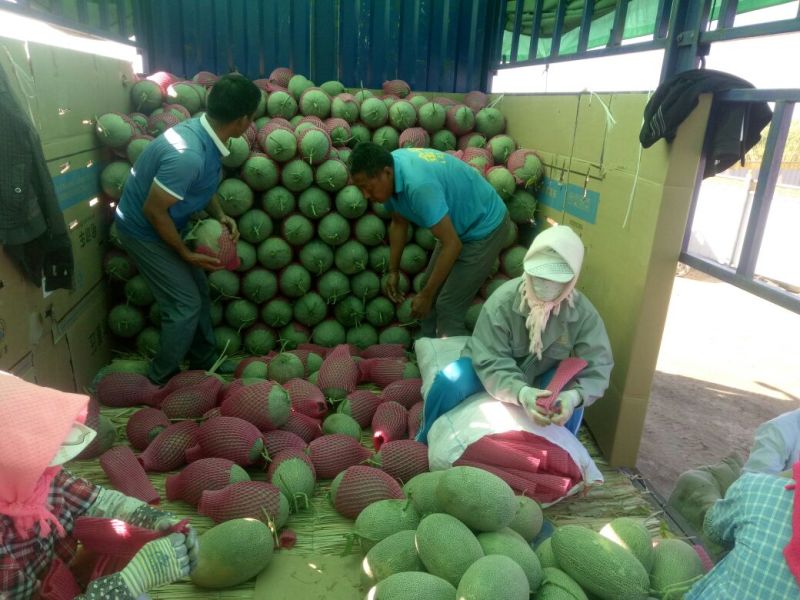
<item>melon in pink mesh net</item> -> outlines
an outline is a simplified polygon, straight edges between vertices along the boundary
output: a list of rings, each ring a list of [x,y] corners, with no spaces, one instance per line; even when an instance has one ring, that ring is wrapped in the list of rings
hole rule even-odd
[[[200,500],[202,493],[207,490],[218,490],[240,481],[247,481],[251,479],[244,469],[230,460],[222,458],[203,458],[188,465],[180,473],[166,477],[165,484],[166,497],[169,501],[182,500],[195,507]]]
[[[447,128],[457,136],[465,135],[473,130],[475,125],[475,113],[467,106],[462,104],[458,104],[447,109],[446,120]]]
[[[243,134],[243,137],[248,141],[248,146],[252,148],[256,141],[258,131],[254,123],[252,121]]]
[[[205,370],[188,370],[176,374],[169,379],[165,385],[158,389],[154,396],[154,404],[160,405],[166,397],[176,390],[203,382],[210,378],[218,379],[215,375],[209,375]]]
[[[213,84],[220,78],[215,74],[208,71],[199,71],[192,77],[192,81],[193,81],[207,88],[213,87]]]
[[[319,129],[326,130],[325,121],[314,115],[306,115],[300,119],[298,124],[303,123],[310,123]]]
[[[112,372],[104,376],[98,383],[96,387],[96,396],[99,402],[106,406],[117,408],[129,407],[141,405],[152,405],[154,401],[154,396],[158,388],[154,385],[143,375],[137,373],[123,372]]]
[[[436,97],[431,101],[446,107],[457,105],[457,102],[450,98],[442,96],[438,96],[440,97]]]
[[[275,382],[265,380],[245,386],[227,394],[221,406],[221,411],[223,415],[241,418],[251,423],[262,431],[267,431],[285,426],[289,418],[291,407],[289,396],[285,389]]]
[[[399,439],[384,443],[381,447],[379,452],[374,458],[375,464],[387,473],[402,483],[406,483],[413,477],[421,473],[429,471],[428,454],[428,446],[411,439]]]
[[[290,449],[297,449],[304,450],[308,445],[306,441],[296,434],[290,431],[280,430],[274,430],[261,434],[265,449],[269,457],[273,457],[283,450]]]
[[[196,445],[199,427],[194,421],[182,421],[171,425],[157,435],[145,451],[137,457],[146,471],[166,472],[177,469],[186,463],[185,454],[186,450]]]
[[[316,419],[321,419],[325,417],[328,411],[328,406],[322,391],[315,385],[303,379],[295,378],[286,382],[285,387],[291,401],[291,407],[293,411],[298,412]]]
[[[530,186],[535,186],[542,179],[544,172],[542,161],[538,154],[533,149],[522,149],[514,150],[509,156],[507,162],[507,166],[509,170],[514,176],[519,185]]]
[[[384,94],[390,95],[394,95],[400,98],[404,98],[410,94],[410,87],[408,83],[402,80],[398,79],[394,80],[383,81],[382,88]]]
[[[376,358],[372,359],[362,359],[359,364],[358,367],[361,372],[361,382],[367,381],[375,384],[383,388],[391,383],[402,379],[408,362],[406,359],[394,358]]]
[[[373,440],[373,444],[376,450],[380,450],[383,444],[390,441],[405,439],[407,434],[408,412],[405,407],[395,402],[391,401],[381,403],[378,407],[372,420]]]
[[[318,477],[325,479],[331,479],[348,467],[362,463],[370,457],[371,452],[352,437],[341,434],[330,434],[317,438],[310,443],[307,451],[315,467]]]
[[[237,417],[221,416],[204,422],[200,427],[197,433],[198,444],[186,451],[187,460],[191,462],[200,458],[226,458],[240,465],[245,466],[253,464],[261,458],[264,448],[261,433],[255,425]]]
[[[200,418],[208,411],[214,408],[217,404],[217,400],[222,384],[218,379],[211,377],[202,382],[178,389],[165,398],[161,405],[161,410],[171,419],[179,419]]]
[[[322,435],[321,421],[298,412],[292,412],[287,421],[282,427],[282,429],[295,434],[308,443]]]
[[[126,435],[131,447],[139,451],[143,451],[156,436],[170,425],[169,417],[160,410],[150,407],[146,407],[133,414],[128,420],[126,426]]]
[[[289,514],[289,502],[273,484],[259,481],[241,481],[220,490],[203,491],[198,507],[198,512],[202,515],[209,517],[217,523],[239,518],[251,518],[260,520],[266,523],[273,521],[277,529],[286,524]]]
[[[364,465],[354,465],[343,471],[331,487],[331,500],[337,512],[346,518],[355,519],[366,506],[375,502],[386,499],[401,499],[405,496],[400,486],[394,478],[380,469]]]
[[[338,412],[351,416],[359,425],[362,429],[370,426],[373,417],[378,407],[383,400],[379,396],[368,390],[355,390],[349,394],[338,406]]]
[[[234,372],[234,377],[238,379],[242,377],[244,371],[251,363],[258,362],[262,363],[266,365],[269,361],[270,357],[266,356],[252,356],[243,359],[238,363],[236,368]]]
[[[475,158],[480,158],[485,159],[488,166],[494,166],[494,158],[490,150],[486,148],[469,147],[464,149],[462,160],[469,162]]]
[[[480,91],[470,91],[464,98],[464,104],[476,112],[487,106],[489,98],[488,95]]]
[[[269,81],[278,85],[285,88],[287,87],[290,80],[294,75],[292,69],[285,67],[278,67],[271,72],[269,76]]]
[[[292,507],[296,512],[302,506],[309,508],[309,500],[313,495],[316,483],[316,472],[313,464],[305,451],[297,449],[287,449],[274,456],[269,465],[267,473],[269,481],[279,489],[289,501]]]
[[[410,408],[408,414],[408,439],[415,439],[421,425],[424,408],[424,402],[419,402]]]
[[[400,148],[427,148],[430,144],[430,136],[426,130],[420,127],[406,128],[400,135],[399,140],[399,144]]]
[[[215,417],[222,416],[221,407],[217,406],[203,414],[202,420],[208,420]]]
[[[240,260],[236,251],[236,246],[227,227],[215,219],[203,219],[192,231],[196,252],[218,259],[222,267],[232,271],[237,269],[240,265]]]
[[[150,116],[148,120],[147,131],[150,135],[156,137],[171,128],[180,123],[182,121],[175,115],[168,112],[161,112]]]
[[[332,349],[316,344],[310,343],[302,343],[298,345],[297,350],[306,350],[315,353],[324,358]]]
[[[130,448],[126,446],[117,446],[105,452],[99,459],[99,464],[109,479],[112,486],[124,494],[141,500],[148,503],[158,503],[160,498],[141,465]]]
[[[328,399],[340,400],[355,389],[359,381],[359,369],[352,357],[348,345],[339,345],[327,354],[320,369],[317,384]]]
[[[384,402],[389,401],[394,401],[408,409],[419,402],[423,401],[421,393],[422,379],[414,378],[416,379],[402,379],[391,383],[384,388],[381,397]]]
[[[152,81],[159,85],[163,92],[166,93],[167,88],[171,85],[181,80],[180,78],[173,74],[165,71],[159,71],[146,77],[147,80]]]
[[[106,417],[101,417],[99,408],[99,404],[95,397],[90,397],[87,409],[87,413],[85,421],[85,425],[97,432],[95,439],[76,457],[79,460],[87,460],[95,458],[113,446],[116,439],[116,430],[110,420]]]
[[[401,344],[388,343],[384,344],[376,344],[368,347],[361,352],[361,357],[366,359],[373,358],[405,358],[405,347]]]

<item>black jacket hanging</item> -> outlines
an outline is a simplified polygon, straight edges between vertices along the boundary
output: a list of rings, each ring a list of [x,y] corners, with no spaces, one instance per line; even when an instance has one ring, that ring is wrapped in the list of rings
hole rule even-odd
[[[650,99],[644,110],[644,123],[639,138],[643,147],[648,148],[661,138],[671,142],[674,138],[678,127],[688,116],[697,105],[699,94],[755,87],[737,76],[715,70],[697,69],[679,73],[661,84]],[[733,102],[720,100],[715,97],[712,103],[708,122],[710,140],[704,174],[704,178],[713,176],[724,171],[738,161],[744,164],[745,153],[760,140],[760,132],[771,122],[772,112],[766,102]]]
[[[63,288],[70,289],[73,284],[74,261],[70,239],[56,195],[52,179],[48,172],[38,132],[12,93],[8,78],[4,70],[0,67],[0,163],[3,167],[0,171],[0,242],[5,252],[18,266],[32,283],[40,287],[43,279],[47,291]]]

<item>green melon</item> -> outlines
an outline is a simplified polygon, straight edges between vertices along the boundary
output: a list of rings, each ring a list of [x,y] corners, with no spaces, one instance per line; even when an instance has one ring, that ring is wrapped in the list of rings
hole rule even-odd
[[[252,244],[259,244],[266,239],[272,234],[273,228],[272,221],[268,214],[261,210],[257,209],[251,209],[242,215],[237,222],[241,238],[246,241]]]
[[[622,546],[631,552],[642,564],[649,573],[652,569],[654,558],[653,545],[651,535],[641,520],[625,517],[621,517],[613,520],[601,529],[600,535]]]
[[[318,282],[318,288],[321,295],[327,302],[333,304],[350,293],[350,283],[348,277],[336,269],[328,271],[321,276]]]
[[[391,212],[387,209],[383,203],[374,202],[370,204],[374,213],[381,218],[385,220],[391,219]],[[412,228],[409,224],[409,230]]]
[[[267,134],[263,143],[264,149],[268,156],[278,162],[285,163],[294,158],[297,153],[297,138],[293,132],[282,128],[276,128]]]
[[[467,105],[459,104],[448,109],[447,116],[447,123],[448,129],[456,135],[465,135],[474,129],[475,123],[475,114]]]
[[[351,128],[351,138],[348,144],[349,147],[354,148],[358,143],[371,141],[372,136],[368,127],[359,122],[352,125]]]
[[[650,583],[657,597],[668,598],[682,597],[705,573],[702,563],[698,555],[691,546],[682,540],[674,539],[664,539],[659,542],[652,553],[652,569],[650,573]]]
[[[333,98],[331,109],[332,116],[346,120],[349,123],[354,123],[358,120],[359,114],[359,105],[355,98],[349,94],[340,94]]]
[[[327,305],[322,296],[314,292],[310,292],[299,298],[294,304],[293,310],[295,320],[304,325],[309,327],[313,327],[325,319],[327,315]]]
[[[168,87],[167,91],[168,101],[184,106],[192,115],[203,108],[205,101],[205,91],[201,94],[195,85],[189,82],[176,82]]]
[[[304,190],[310,187],[314,180],[312,167],[306,162],[296,158],[285,165],[281,173],[281,180],[284,186],[289,190],[296,193]]]
[[[388,270],[389,266],[390,252],[389,246],[382,245],[369,249],[369,267],[375,272],[381,275],[385,274]]]
[[[243,165],[250,153],[250,146],[248,140],[243,137],[238,137],[234,138],[229,138],[226,144],[229,151],[229,154],[221,159],[223,166],[232,169],[240,167]]]
[[[417,110],[430,101],[428,97],[420,94],[413,94],[406,98]]]
[[[312,341],[316,344],[326,347],[333,347],[345,343],[346,335],[345,328],[337,321],[333,319],[328,319],[314,327],[312,335]]]
[[[421,473],[413,477],[402,487],[405,494],[412,502],[420,515],[425,516],[430,514],[443,512],[436,493],[441,477],[445,471],[434,471]]]
[[[581,586],[565,573],[559,569],[555,568],[545,567],[543,570],[543,579],[542,584],[536,596],[536,600],[588,600],[586,593],[582,590]]]
[[[315,116],[325,120],[330,114],[332,101],[331,96],[322,89],[311,87],[304,91],[299,100],[299,107],[302,114],[308,116]]]
[[[327,157],[331,148],[331,141],[329,136],[325,131],[315,128],[311,128],[298,135],[298,151],[303,160],[313,165],[320,165]]]
[[[416,532],[416,546],[419,555],[428,572],[444,579],[456,587],[467,570],[474,562],[483,557],[484,553],[478,540],[466,525],[456,518],[448,514],[434,513],[423,518],[418,525]]]
[[[505,528],[496,532],[488,532],[480,533],[477,537],[485,555],[503,555],[510,558],[522,568],[527,579],[530,590],[535,592],[541,584],[543,574],[539,560],[529,543],[515,531],[509,528]]]
[[[326,244],[318,240],[311,240],[300,250],[299,257],[300,263],[310,272],[316,275],[322,275],[332,267],[334,258],[332,249]]]
[[[367,214],[358,219],[355,225],[355,236],[358,241],[367,246],[375,246],[383,243],[386,237],[386,226],[383,220],[373,214]]]
[[[419,273],[413,278],[412,283],[412,288],[416,293],[420,293],[426,284],[428,279],[428,273],[425,271]]]
[[[401,131],[416,125],[417,117],[417,111],[412,103],[405,100],[399,100],[392,104],[389,110],[389,121],[394,128]]]
[[[126,282],[124,288],[125,296],[130,303],[136,306],[143,307],[147,307],[155,301],[153,294],[144,278],[140,275],[136,275]]]
[[[377,128],[372,136],[372,142],[382,147],[390,152],[397,149],[399,146],[399,140],[400,134],[394,127],[387,125]]]
[[[335,203],[337,211],[343,216],[349,219],[354,219],[358,218],[364,214],[368,207],[368,203],[359,189],[354,185],[347,185],[337,193]]]
[[[456,600],[456,588],[446,581],[428,573],[411,571],[392,574],[369,590],[368,600]]]
[[[141,137],[135,138],[128,144],[126,151],[127,158],[131,165],[134,165],[139,157],[152,140],[148,137]]]
[[[305,116],[298,114],[293,117],[289,121],[291,126],[293,130],[301,123]]]
[[[230,326],[238,331],[255,323],[258,317],[258,310],[255,304],[248,300],[240,299],[236,299],[228,303],[225,310],[225,317],[226,321]]]
[[[257,255],[259,263],[269,270],[277,270],[283,268],[291,262],[293,251],[286,241],[277,237],[272,237],[265,240],[258,246]]]
[[[558,568],[558,563],[552,548],[552,537],[548,537],[537,546],[535,551],[543,569],[548,568]]]
[[[133,84],[130,94],[132,107],[137,111],[148,114],[160,107],[164,100],[161,88],[156,82],[145,79],[141,79]]]
[[[153,327],[145,327],[138,335],[136,339],[136,347],[138,352],[143,355],[149,357],[155,356],[158,352],[160,348],[160,334],[159,330]]]
[[[300,358],[293,354],[286,352],[282,352],[268,362],[268,375],[270,379],[280,384],[284,384],[291,379],[304,377],[305,372],[305,368]]]
[[[355,346],[361,349],[367,348],[378,343],[378,334],[375,328],[370,323],[362,323],[350,328],[347,332],[346,339],[347,343]]]
[[[344,146],[335,149],[338,155],[339,160],[341,160],[347,167],[350,163],[350,159],[352,155],[352,149],[348,146]]]
[[[517,148],[516,142],[509,135],[497,135],[488,140],[488,148],[492,153],[495,163],[500,164],[505,164],[508,158]]]
[[[507,201],[512,198],[517,189],[516,180],[509,170],[504,167],[498,166],[489,169],[486,175],[486,178],[501,198]]]
[[[248,364],[241,373],[241,379],[268,379],[268,375],[267,364],[259,360],[257,360]]]
[[[282,226],[282,231],[284,239],[293,246],[297,247],[302,246],[314,237],[314,226],[312,222],[304,216],[299,214],[293,214],[285,219]]]
[[[380,292],[380,279],[377,274],[372,271],[364,271],[355,275],[351,278],[350,285],[353,294],[357,297],[365,301],[375,298]]]
[[[374,502],[363,509],[356,518],[353,528],[353,534],[361,543],[363,549],[368,552],[373,546],[382,540],[400,531],[416,529],[420,522],[419,516],[411,503],[405,499],[387,499]]]
[[[517,496],[518,506],[514,518],[508,526],[522,536],[529,544],[538,535],[541,530],[543,523],[543,516],[542,509],[536,501],[526,496]]]
[[[366,318],[369,323],[376,327],[383,327],[388,325],[394,320],[395,314],[394,304],[386,297],[380,296],[369,301],[366,307]]]
[[[496,135],[503,133],[506,125],[504,116],[497,108],[487,107],[482,109],[477,113],[475,127],[477,131],[482,134],[488,139]]]
[[[463,575],[458,585],[457,596],[460,600],[493,600],[499,598],[506,600],[528,600],[531,593],[528,577],[523,569],[513,558],[500,554],[490,554],[479,559],[469,567]]]
[[[405,246],[402,252],[400,264],[401,270],[410,275],[414,275],[422,271],[426,268],[428,261],[428,255],[426,251],[416,244],[411,243]]]
[[[335,256],[335,264],[340,271],[348,275],[353,275],[366,269],[369,258],[368,252],[365,246],[356,240],[348,240],[336,249]]]
[[[502,254],[501,259],[503,270],[508,277],[512,278],[519,277],[523,272],[523,263],[524,257],[527,252],[527,248],[520,246],[513,246]]]
[[[268,565],[273,555],[274,543],[271,531],[263,522],[255,519],[235,519],[217,525],[201,535],[198,541],[199,555],[197,564],[191,574],[191,582],[201,588],[221,589],[233,587],[254,577]]]
[[[294,349],[301,344],[308,343],[309,339],[309,332],[306,327],[298,323],[292,322],[280,329],[279,338],[282,345],[287,349]]]
[[[295,99],[299,99],[305,90],[314,87],[314,83],[302,75],[297,74],[291,77],[287,86],[289,92]]]
[[[429,228],[417,227],[414,233],[414,239],[417,245],[426,250],[430,251],[434,249],[437,240]]]
[[[330,213],[320,221],[318,229],[318,235],[321,240],[331,246],[339,246],[347,242],[350,236],[350,225],[348,221],[338,213]]]
[[[253,268],[257,261],[257,252],[255,246],[241,239],[236,241],[236,250],[239,261],[239,265],[236,269],[237,272],[246,272]]]
[[[276,342],[275,336],[271,329],[259,324],[257,324],[246,332],[243,341],[244,347],[249,354],[256,356],[263,356],[274,349]]]
[[[345,92],[345,88],[343,84],[339,81],[333,80],[324,82],[319,87],[327,94],[332,97],[334,97]]]
[[[433,148],[443,152],[448,151],[455,150],[457,146],[457,140],[455,135],[450,130],[445,129],[437,132],[431,137],[431,145]]]
[[[261,313],[261,317],[264,322],[271,327],[276,328],[283,327],[290,323],[293,315],[292,305],[286,300],[281,298],[274,298],[266,303],[263,307]]]
[[[331,159],[325,161],[316,168],[315,175],[315,181],[318,186],[327,192],[336,192],[342,189],[347,183],[349,175],[346,165],[341,160]]]
[[[100,183],[102,191],[113,199],[117,200],[121,198],[124,186],[130,174],[131,166],[127,161],[115,161],[108,164],[102,171],[100,177]]]
[[[264,191],[269,190],[277,185],[279,178],[279,169],[276,163],[267,156],[260,154],[252,154],[247,158],[242,167],[241,176],[244,181],[255,191]]]
[[[283,219],[295,210],[295,196],[287,188],[278,186],[271,189],[264,194],[262,198],[262,207],[269,216],[274,219]]]
[[[112,148],[121,148],[126,146],[137,132],[134,123],[125,115],[118,113],[108,113],[97,117],[95,125],[95,131],[100,142],[105,146]]]
[[[252,207],[253,203],[253,192],[245,182],[237,178],[229,178],[222,181],[217,190],[220,206],[225,213],[230,216],[235,217],[242,215]]]
[[[362,300],[354,296],[350,295],[338,301],[335,305],[334,312],[336,319],[346,327],[351,328],[360,324],[365,319],[365,306]]]
[[[362,564],[361,579],[363,588],[368,588],[394,574],[414,571],[419,572],[424,571],[424,567],[416,551],[414,530],[403,530],[391,535],[377,543],[367,554]],[[426,595],[425,600],[430,597]]]
[[[410,288],[410,281],[406,274],[400,271],[398,282],[398,288],[401,294],[405,294],[409,292]],[[381,279],[381,289],[384,295],[388,295],[387,293],[386,286],[388,278],[388,274],[385,274]],[[398,310],[398,317],[400,314]]]
[[[508,526],[516,514],[518,503],[511,487],[499,477],[487,471],[473,467],[462,466],[451,468],[444,473],[437,489],[437,497],[440,504],[447,513],[459,519],[473,530],[484,532],[498,531]]]
[[[429,102],[419,107],[419,125],[424,129],[430,133],[434,133],[440,130],[444,127],[446,119],[446,111],[440,104]]]
[[[289,457],[282,460],[278,466],[272,472],[270,482],[278,488],[289,501],[295,512],[297,512],[302,502],[307,506],[309,500],[313,494],[316,482],[315,474],[310,465],[300,457]]]
[[[325,418],[322,427],[324,434],[340,434],[352,437],[360,442],[361,438],[361,429],[358,423],[349,415],[338,413],[332,413]]]
[[[214,330],[216,341],[217,352],[222,354],[223,353],[229,356],[238,352],[241,348],[241,340],[237,331],[227,326],[217,326]]]
[[[140,310],[132,306],[126,305],[117,305],[109,311],[108,320],[109,328],[113,334],[123,338],[134,338],[141,332],[145,325],[145,320],[143,315]]]
[[[212,324],[215,327],[221,325],[224,318],[224,308],[221,302],[212,302],[210,308],[210,316]]]
[[[396,326],[390,326],[379,333],[379,344],[399,344],[407,348],[411,346],[412,339],[410,331],[406,327]]]
[[[536,198],[528,192],[522,189],[517,189],[512,196],[507,202],[507,206],[510,218],[513,222],[522,224],[524,223],[528,224],[533,222],[537,204]]]
[[[386,123],[388,118],[388,109],[382,100],[374,97],[365,99],[362,103],[360,109],[360,113],[361,121],[368,127],[372,129],[376,129]]]
[[[467,310],[465,316],[465,326],[471,333],[474,329],[481,311],[483,307],[483,302],[479,302],[471,305]]]
[[[297,114],[298,107],[297,103],[290,93],[279,90],[270,94],[267,103],[267,112],[270,117],[280,117],[286,119],[290,119]]]
[[[463,150],[470,147],[480,148],[484,148],[487,143],[486,137],[479,133],[474,132],[465,135],[460,138],[459,143],[459,147]]]
[[[299,298],[308,292],[311,287],[311,274],[302,266],[298,264],[289,264],[281,273],[279,277],[279,287],[283,294],[289,298]]]
[[[256,110],[253,115],[254,122],[257,129],[259,128],[258,124],[257,124],[259,120],[265,118],[269,119],[269,117],[263,117],[266,113],[267,109],[268,94],[264,89],[260,90],[260,98]]]

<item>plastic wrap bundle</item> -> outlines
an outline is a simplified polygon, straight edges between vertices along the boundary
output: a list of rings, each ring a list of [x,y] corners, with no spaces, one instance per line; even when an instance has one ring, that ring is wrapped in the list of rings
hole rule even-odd
[[[145,405],[154,405],[154,396],[158,389],[143,375],[137,373],[119,372],[111,372],[106,375],[98,382],[96,390],[96,397],[101,404],[111,407],[121,408]]]
[[[390,475],[379,469],[364,465],[356,465],[350,467],[343,472],[341,478],[335,488],[331,490],[331,498],[337,512],[343,516],[354,520],[366,506],[380,500],[389,499],[402,499],[404,495],[400,485]]]
[[[160,405],[166,397],[177,390],[203,382],[209,378],[218,379],[202,370],[190,370],[182,372],[176,374],[168,380],[166,384],[157,390],[154,395],[153,402],[154,405]]]
[[[240,465],[245,466],[253,464],[259,460],[263,452],[264,447],[261,433],[255,425],[243,419],[229,416],[220,416],[204,422],[197,432],[198,444],[186,450],[186,458],[189,463],[202,458],[226,458]]]
[[[338,406],[338,412],[351,416],[359,425],[362,429],[370,426],[373,417],[379,405],[383,402],[382,398],[370,391],[358,389],[348,394],[345,400]]]
[[[322,391],[315,385],[303,379],[295,378],[286,382],[284,386],[290,398],[292,410],[315,419],[321,419],[325,417],[328,411],[328,406]]]
[[[351,392],[355,390],[359,380],[359,369],[351,355],[349,345],[339,345],[334,348],[325,358],[320,369],[317,384],[327,398],[341,399]]]
[[[381,393],[381,397],[384,402],[393,401],[408,409],[419,402],[423,401],[421,393],[422,379],[414,378],[416,379],[404,379],[393,382],[386,386]]]
[[[269,457],[273,457],[283,450],[292,449],[297,449],[302,450],[306,448],[308,444],[305,440],[296,434],[290,431],[280,430],[274,430],[261,434],[265,449]]]
[[[372,420],[373,440],[373,444],[376,450],[380,450],[381,446],[385,443],[391,441],[405,439],[406,437],[408,421],[408,411],[401,405],[395,402],[391,401],[389,402],[382,402],[378,407]]]
[[[376,344],[368,347],[361,352],[361,357],[365,359],[376,358],[405,358],[405,347],[401,344],[388,343],[384,344]]]
[[[216,406],[219,393],[223,382],[213,377],[209,377],[204,381],[178,389],[168,395],[161,404],[161,410],[171,419],[192,419],[201,417]]]
[[[185,454],[186,450],[196,445],[199,427],[194,421],[182,421],[171,425],[157,435],[143,453],[137,457],[146,471],[166,472],[177,469],[186,463]]]
[[[341,434],[330,434],[315,439],[308,445],[308,453],[315,467],[318,477],[325,479],[334,478],[337,474],[351,466],[362,463],[370,457],[371,452],[352,437]]]
[[[308,443],[322,435],[321,421],[297,412],[292,412],[282,429],[295,434]]]
[[[380,451],[375,458],[376,464],[379,464],[381,469],[402,483],[406,483],[413,477],[421,473],[429,471],[428,454],[428,448],[425,444],[409,439],[387,441],[381,446]]]
[[[124,494],[141,500],[148,503],[158,503],[160,499],[159,495],[150,481],[146,473],[130,448],[126,446],[117,446],[105,452],[99,459],[100,466],[108,477],[110,482],[116,489]]]
[[[362,359],[358,366],[361,373],[361,377],[360,381],[373,383],[383,388],[395,381],[403,379],[405,369],[408,362],[407,360],[398,358],[374,358],[370,359]]]
[[[227,394],[221,406],[222,415],[241,418],[253,424],[261,431],[268,431],[283,427],[286,423],[290,415],[291,409],[290,399],[285,389],[275,382],[266,380],[231,391]]]
[[[260,520],[266,523],[273,521],[278,528],[282,527],[288,519],[289,511],[289,502],[276,487],[269,483],[258,481],[245,481],[233,484],[220,490],[211,490],[203,492],[197,508],[199,514],[209,517],[217,523],[239,518],[251,518]]]
[[[237,482],[250,480],[247,472],[232,461],[224,458],[205,458],[194,462],[185,467],[180,473],[167,477],[165,481],[166,496],[169,501],[182,500],[196,507],[203,492],[209,490],[219,490]]]
[[[169,419],[165,413],[157,408],[147,407],[141,409],[132,415],[128,420],[126,426],[126,436],[131,446],[138,451],[143,451],[156,436],[170,425]]]
[[[422,423],[422,419],[424,408],[424,402],[419,402],[410,408],[408,414],[408,438],[414,440]]]

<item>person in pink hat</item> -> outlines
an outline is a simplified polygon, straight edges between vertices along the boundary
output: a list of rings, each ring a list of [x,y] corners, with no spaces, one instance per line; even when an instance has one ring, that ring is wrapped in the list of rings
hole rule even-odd
[[[65,568],[75,554],[76,544],[71,535],[76,519],[82,516],[104,517],[155,530],[165,531],[179,523],[173,515],[153,508],[146,503],[71,475],[62,465],[79,454],[97,434],[84,424],[89,398],[35,385],[0,371],[0,597],[4,600],[24,600],[40,597],[42,582],[49,574]],[[107,599],[134,600],[150,590],[188,576],[197,559],[198,544],[193,530],[189,528],[183,533],[172,533],[144,545],[122,571],[94,580],[78,598],[85,600]]]

